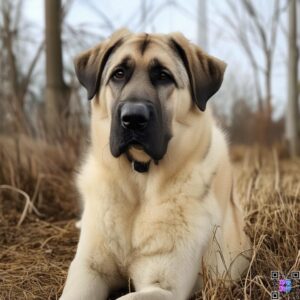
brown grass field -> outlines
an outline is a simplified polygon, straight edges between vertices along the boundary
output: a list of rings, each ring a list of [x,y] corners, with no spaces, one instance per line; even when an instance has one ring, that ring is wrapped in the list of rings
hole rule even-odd
[[[79,233],[74,224],[79,213],[78,196],[73,185],[73,177],[79,163],[78,156],[81,149],[68,145],[48,145],[45,141],[33,142],[25,138],[16,139],[1,137],[0,144],[0,299],[58,299],[63,287],[69,264],[74,255]],[[233,283],[231,287],[226,287],[223,281],[213,282],[208,273],[205,277],[205,288],[192,299],[271,299],[271,291],[278,289],[277,283],[270,278],[271,271],[277,271],[288,277],[292,271],[300,270],[300,159],[288,160],[275,150],[262,150],[255,148],[238,147],[231,150],[236,172],[236,188],[241,202],[246,212],[246,231],[253,244],[253,256],[250,263],[250,269],[239,282]],[[300,299],[299,281],[294,280],[291,293],[281,296],[281,299]]]

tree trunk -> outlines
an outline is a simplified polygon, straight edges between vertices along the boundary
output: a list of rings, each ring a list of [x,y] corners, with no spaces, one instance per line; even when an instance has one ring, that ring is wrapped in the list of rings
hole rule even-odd
[[[297,37],[297,22],[296,11],[297,5],[296,0],[290,0],[289,5],[289,27],[288,46],[289,50],[288,71],[288,102],[286,118],[286,134],[288,141],[290,154],[293,158],[293,156],[299,155],[299,117],[298,94],[298,89],[297,85],[298,79],[298,60]]]
[[[266,61],[267,59],[266,68],[266,76],[265,74],[266,82],[266,111],[268,120],[272,121],[272,65],[270,55],[272,54],[268,53],[267,56]]]
[[[61,34],[61,19],[62,13],[60,0],[45,0],[45,30],[46,52],[46,95],[45,93],[46,101],[46,128],[51,137],[60,137],[64,132],[66,125],[66,117],[68,108],[69,96],[69,92],[67,87],[64,82],[63,75],[62,49]]]
[[[268,50],[265,55],[266,55],[266,64],[265,79],[265,83],[266,97],[264,113],[264,120],[265,124],[264,125],[265,127],[264,138],[266,145],[270,146],[273,142],[271,134],[272,128],[272,76],[271,78],[272,71],[272,67],[271,54]]]

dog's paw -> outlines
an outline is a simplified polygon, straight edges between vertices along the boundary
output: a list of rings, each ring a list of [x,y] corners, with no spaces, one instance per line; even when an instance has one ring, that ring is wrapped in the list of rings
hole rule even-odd
[[[117,300],[137,300],[140,298],[136,298],[136,297],[135,293],[131,293],[127,294],[123,296],[116,299]]]
[[[127,294],[121,297],[117,298],[117,300],[177,300],[173,296],[170,291],[166,291],[159,289],[151,289],[151,290],[135,292]]]

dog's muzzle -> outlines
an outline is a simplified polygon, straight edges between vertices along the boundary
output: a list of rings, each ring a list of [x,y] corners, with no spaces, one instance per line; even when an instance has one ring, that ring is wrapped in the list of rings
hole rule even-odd
[[[166,122],[163,122],[162,112],[160,107],[155,105],[149,100],[139,99],[134,98],[118,102],[112,111],[112,117],[110,137],[110,146],[111,152],[114,157],[118,157],[124,153],[129,157],[130,157],[128,150],[132,147],[143,151],[151,158],[149,159],[157,162],[162,159],[167,149],[168,142],[171,136],[166,125]],[[133,165],[135,170],[139,172],[145,172],[150,164],[145,165],[135,161],[135,160],[132,156]]]

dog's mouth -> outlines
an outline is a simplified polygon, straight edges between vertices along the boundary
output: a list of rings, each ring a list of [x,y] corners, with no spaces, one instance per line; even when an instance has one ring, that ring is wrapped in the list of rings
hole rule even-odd
[[[139,161],[144,163],[152,160],[153,159],[151,155],[147,150],[147,148],[143,144],[136,142],[131,142],[133,143],[129,143],[126,149],[125,153],[130,155],[131,158],[136,161]]]
[[[144,135],[140,138],[125,133],[125,134],[118,136],[118,139],[111,139],[111,152],[114,157],[118,157],[123,154],[124,154],[132,165],[134,170],[141,173],[148,172],[149,168],[152,161],[157,165],[158,163],[163,157],[166,152],[167,148],[168,142],[170,138],[168,137],[165,143],[161,143],[161,141],[155,139],[147,138]]]
[[[129,146],[133,148],[134,149],[141,151],[144,151],[144,149],[143,145],[140,144],[136,142],[134,142],[129,145]]]
[[[128,160],[131,164],[133,169],[139,173],[143,173],[148,172],[152,159],[145,151],[145,149],[143,145],[139,143],[135,142],[131,142],[133,143],[129,143],[127,148],[125,152],[125,154]]]
[[[130,135],[130,136],[125,134],[120,140],[119,144],[118,155],[129,153],[131,152],[133,153],[137,153],[140,155],[143,153],[148,156],[150,160],[152,157],[151,147],[150,146],[148,142],[147,144],[147,139],[143,138],[145,139],[140,138],[135,135]]]

